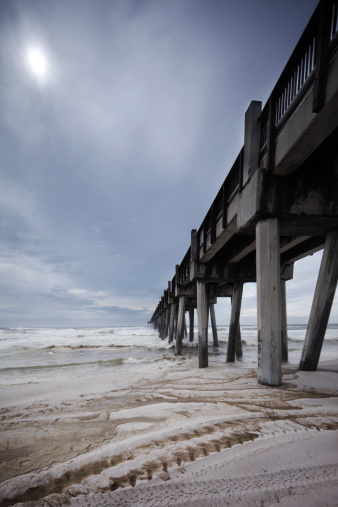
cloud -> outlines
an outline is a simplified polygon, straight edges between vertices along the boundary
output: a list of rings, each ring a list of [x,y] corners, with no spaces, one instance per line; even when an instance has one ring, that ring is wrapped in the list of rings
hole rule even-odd
[[[0,319],[3,325],[10,325],[11,318],[21,322],[50,322],[50,325],[61,325],[57,321],[58,317],[66,321],[73,319],[80,325],[89,321],[94,323],[105,322],[116,325],[124,324],[123,317],[129,317],[135,324],[140,318],[146,322],[151,316],[154,303],[152,298],[143,297],[140,305],[140,298],[107,291],[99,291],[83,288],[76,288],[76,280],[67,275],[67,270],[65,266],[59,271],[49,263],[46,263],[42,260],[20,254],[4,256],[2,251],[0,270],[3,274],[0,286],[0,292],[5,301],[0,312]],[[38,308],[41,312],[40,316]]]
[[[193,54],[191,60],[186,60],[180,52],[180,40],[173,42],[165,31],[155,37],[147,27],[151,24],[150,13],[141,17],[128,19],[121,29],[114,30],[108,43],[109,48],[117,47],[122,48],[118,54],[112,50],[109,54],[106,48],[100,48],[100,58],[104,58],[105,64],[97,63],[98,55],[91,51],[86,56],[84,68],[69,68],[62,85],[61,94],[63,101],[58,113],[69,118],[67,128],[69,135],[77,134],[79,141],[87,139],[95,152],[100,152],[99,159],[108,157],[115,161],[114,172],[125,168],[125,162],[135,161],[135,167],[128,165],[128,171],[137,172],[137,161],[142,160],[143,177],[154,171],[160,171],[164,177],[168,178],[179,175],[188,168],[197,142],[200,138],[206,109],[210,95],[210,84],[212,73],[207,61],[203,61],[203,65],[197,67]],[[75,48],[67,58],[74,62],[82,62],[81,54],[82,48]],[[80,84],[75,88],[72,84],[75,72],[82,75]],[[88,44],[91,47],[90,33]]]
[[[289,22],[289,7],[265,1],[260,6],[244,0],[235,3],[197,0],[161,2],[154,0],[117,0],[113,2],[84,0],[49,2],[41,0],[1,0],[0,5],[0,121],[1,227],[2,244],[0,258],[3,275],[1,279],[5,311],[2,315],[11,326],[14,322],[47,323],[98,323],[115,321],[145,323],[148,311],[153,310],[189,246],[191,229],[198,228],[243,143],[244,111],[252,99],[264,99],[271,73],[280,72],[290,52],[290,37],[297,39],[312,8],[311,2],[297,1],[294,18]],[[42,87],[29,72],[25,60],[27,48],[33,44],[44,49],[50,70]],[[310,293],[309,287],[298,278],[290,288],[290,300],[298,303],[289,308],[292,315],[301,314],[299,294]],[[255,319],[255,287],[247,284],[243,299],[243,319]],[[294,29],[285,40],[285,25]],[[310,269],[303,277],[313,277]]]

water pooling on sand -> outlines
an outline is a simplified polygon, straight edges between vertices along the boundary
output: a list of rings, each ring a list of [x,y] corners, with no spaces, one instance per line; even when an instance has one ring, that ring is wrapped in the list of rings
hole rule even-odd
[[[0,329],[0,384],[15,384],[51,380],[61,377],[84,377],[91,373],[97,375],[117,372],[124,373],[137,370],[167,369],[172,367],[174,362],[184,362],[187,368],[197,365],[197,329],[195,329],[195,341],[191,344],[185,338],[181,357],[175,357],[174,344],[169,345],[167,341],[159,339],[157,332],[149,327],[115,327],[113,328],[22,328]],[[241,326],[243,345],[243,356],[240,361],[241,366],[255,367],[257,363],[257,326]],[[219,366],[226,363],[227,338],[229,330],[228,326],[218,326],[219,348],[213,347],[211,328],[209,330],[209,365]],[[289,361],[298,364],[306,331],[305,325],[295,325],[288,328],[289,344]],[[338,325],[330,325],[327,330],[321,357],[322,361],[338,357]]]

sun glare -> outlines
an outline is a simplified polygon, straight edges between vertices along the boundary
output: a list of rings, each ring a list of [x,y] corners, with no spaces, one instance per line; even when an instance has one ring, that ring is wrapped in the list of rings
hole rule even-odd
[[[36,47],[32,47],[27,50],[27,62],[29,69],[34,76],[40,81],[45,81],[48,75],[48,62],[45,54],[42,49]]]

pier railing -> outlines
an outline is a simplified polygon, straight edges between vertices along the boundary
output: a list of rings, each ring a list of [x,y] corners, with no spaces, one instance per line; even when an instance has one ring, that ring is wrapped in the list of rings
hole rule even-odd
[[[210,237],[210,243],[213,244],[216,239],[216,228],[218,223],[222,220],[222,226],[224,229],[227,225],[227,210],[235,198],[240,192],[242,188],[243,174],[243,158],[244,148],[242,148],[217,195],[205,217],[198,231],[199,246],[204,248],[203,249],[204,254],[206,250],[207,241]]]
[[[338,0],[319,4],[286,65],[269,98],[263,110],[260,119],[261,127],[260,164],[267,154],[268,159],[266,167],[272,170],[274,162],[274,144],[280,133],[294,114],[311,90],[314,89],[313,112],[319,112],[323,106],[325,98],[325,82],[328,64],[338,47]]]
[[[243,159],[244,148],[242,148],[236,160],[228,174],[223,184],[206,215],[197,233],[199,247],[203,247],[203,252],[206,252],[206,245],[209,238],[212,245],[216,240],[216,228],[218,223],[222,220],[222,227],[226,229],[227,210],[235,198],[240,192],[242,187]],[[192,259],[190,246],[181,263],[177,268],[175,277],[178,284],[183,284],[189,282],[190,266]],[[172,291],[174,294],[175,280],[171,282]],[[197,260],[199,260],[198,255],[198,248],[197,251]]]

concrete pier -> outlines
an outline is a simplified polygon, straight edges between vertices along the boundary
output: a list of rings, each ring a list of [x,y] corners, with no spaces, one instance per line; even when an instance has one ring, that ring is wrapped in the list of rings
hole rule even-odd
[[[325,248],[299,368],[314,371],[317,367],[337,283],[338,177],[338,30],[336,20],[337,5],[335,0],[321,0],[288,61],[263,108],[260,101],[251,101],[244,119],[244,144],[232,166],[225,170],[225,179],[198,229],[192,229],[188,249],[160,301],[150,321],[159,332],[161,339],[169,335],[169,343],[176,337],[176,353],[181,353],[185,311],[189,311],[189,341],[193,340],[194,308],[197,306],[199,359],[199,368],[208,367],[208,308],[209,304],[215,346],[218,340],[213,303],[217,297],[232,297],[232,304],[227,355],[227,362],[233,362],[243,353],[240,337],[240,318],[243,283],[257,282],[258,383],[279,387],[282,381],[281,363],[288,361],[286,281],[293,277],[293,265],[301,259]],[[181,310],[177,316],[179,301]]]

